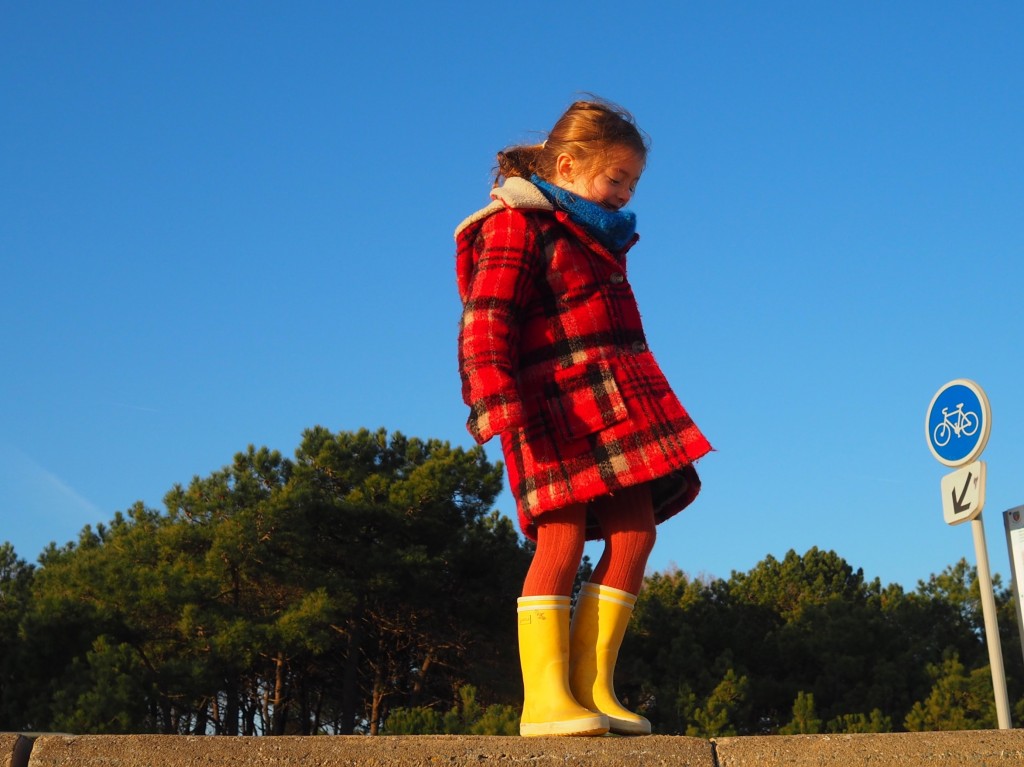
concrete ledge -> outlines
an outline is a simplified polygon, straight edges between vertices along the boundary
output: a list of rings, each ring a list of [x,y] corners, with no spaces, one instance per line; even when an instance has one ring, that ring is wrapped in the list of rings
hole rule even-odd
[[[765,736],[722,738],[714,740],[718,767],[828,767],[983,767],[998,765],[1024,764],[1024,730],[983,730],[977,731],[837,735]]]
[[[34,738],[0,733],[0,767],[197,767],[204,764],[231,767],[309,767],[453,767],[489,765],[571,765],[580,767],[868,767],[989,767],[1024,764],[1024,729],[919,733],[737,737],[712,740],[670,736],[582,738],[538,738],[446,736],[323,736],[319,737],[103,736],[40,735]]]
[[[690,767],[715,767],[712,744],[705,739],[664,736],[633,738],[548,738],[429,736],[208,737],[200,736],[41,736],[35,740],[28,767],[191,767],[204,764],[231,767],[270,765],[277,767],[386,767],[489,765],[574,765],[590,767],[636,767],[676,765]]]

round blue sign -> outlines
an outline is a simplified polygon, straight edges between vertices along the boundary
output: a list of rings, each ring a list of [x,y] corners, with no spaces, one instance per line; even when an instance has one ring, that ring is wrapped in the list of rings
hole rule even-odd
[[[991,415],[988,400],[983,390],[975,382],[965,379],[957,379],[943,386],[934,397],[927,412],[925,426],[928,445],[935,458],[947,466],[960,466],[971,462],[980,455],[987,443],[990,430]]]

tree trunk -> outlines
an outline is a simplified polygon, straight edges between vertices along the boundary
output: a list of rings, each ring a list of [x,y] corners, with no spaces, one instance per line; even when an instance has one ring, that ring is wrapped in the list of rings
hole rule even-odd
[[[314,687],[315,703],[312,714],[311,734],[320,735],[321,725],[322,707],[323,699],[322,688],[318,685]]]
[[[239,707],[238,692],[234,684],[229,683],[226,688],[225,695],[225,706],[223,726],[224,734],[231,736],[237,736],[239,733]]]
[[[420,700],[424,686],[426,674],[432,664],[434,655],[432,650],[429,650],[420,666],[418,673],[415,674],[411,691],[410,691],[408,707],[414,708],[420,705]]]
[[[353,734],[357,709],[359,661],[363,636],[362,619],[362,609],[361,604],[349,624],[347,655],[345,661],[341,697],[341,721],[340,734],[349,735]]]
[[[208,712],[209,704],[207,700],[203,700],[197,711],[193,730],[193,734],[198,735],[205,735],[208,724]]]
[[[385,694],[382,674],[378,664],[374,679],[369,727],[370,725],[369,734],[374,737],[379,734],[379,726],[380,722],[382,705]]]
[[[283,735],[285,731],[287,718],[287,705],[285,701],[285,659],[282,652],[275,657],[275,677],[274,690],[272,702],[273,706],[272,717],[272,731],[274,735]]]

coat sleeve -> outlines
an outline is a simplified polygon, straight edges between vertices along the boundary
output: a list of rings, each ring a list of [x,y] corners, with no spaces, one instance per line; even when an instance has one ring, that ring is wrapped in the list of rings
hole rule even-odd
[[[525,426],[524,410],[516,382],[520,321],[532,292],[532,272],[538,261],[536,230],[522,212],[507,208],[485,219],[473,242],[459,244],[462,248],[473,247],[476,251],[460,324],[459,343],[459,360],[463,400],[471,408],[467,428],[480,445],[503,431]]]

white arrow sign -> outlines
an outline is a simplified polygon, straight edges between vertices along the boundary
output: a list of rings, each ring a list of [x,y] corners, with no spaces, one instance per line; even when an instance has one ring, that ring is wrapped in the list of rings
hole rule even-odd
[[[949,525],[954,525],[977,518],[984,506],[985,494],[986,464],[982,461],[976,461],[942,477],[941,485],[944,519]]]

